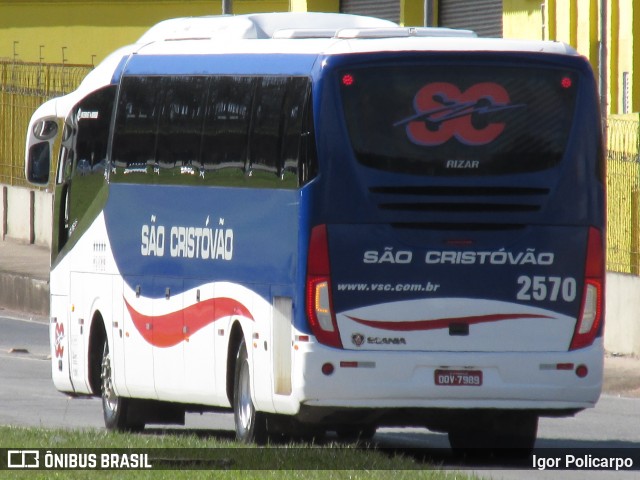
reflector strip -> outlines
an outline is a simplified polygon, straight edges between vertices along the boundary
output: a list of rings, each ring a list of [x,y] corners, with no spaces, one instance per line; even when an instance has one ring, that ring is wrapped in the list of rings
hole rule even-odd
[[[353,361],[341,361],[340,363],[340,367],[343,368],[375,368],[376,364],[375,362],[367,361],[363,362]]]

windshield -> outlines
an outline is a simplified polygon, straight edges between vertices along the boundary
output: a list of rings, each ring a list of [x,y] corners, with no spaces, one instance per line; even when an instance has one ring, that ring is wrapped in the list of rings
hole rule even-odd
[[[563,157],[574,113],[578,76],[574,71],[539,67],[505,67],[492,65],[411,65],[355,68],[338,71],[344,113],[353,149],[359,162],[366,166],[388,171],[421,175],[485,175],[508,174],[538,171],[555,166]]]

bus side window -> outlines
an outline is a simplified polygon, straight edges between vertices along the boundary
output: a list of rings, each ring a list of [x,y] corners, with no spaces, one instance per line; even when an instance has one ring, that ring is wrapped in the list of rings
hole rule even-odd
[[[202,164],[206,175],[211,177],[212,182],[218,181],[222,184],[235,178],[241,178],[247,157],[248,141],[248,135],[250,127],[251,108],[256,81],[255,77],[233,77],[221,76],[212,78],[207,105],[206,117],[203,131],[202,148]],[[222,169],[227,169],[223,174]]]
[[[283,110],[284,120],[282,139],[281,157],[282,161],[280,175],[283,180],[290,175],[293,181],[297,177],[298,187],[307,182],[305,173],[309,170],[304,166],[308,160],[306,147],[312,127],[307,117],[310,113],[310,83],[307,77],[294,77],[289,81],[285,106]]]
[[[297,188],[302,177],[307,182],[315,160],[309,156],[311,140],[309,102],[310,80],[305,77],[271,76],[170,76],[164,77],[131,77],[123,79],[113,141],[110,181],[173,184],[238,186],[269,188]],[[299,170],[304,162],[304,175],[299,178]]]
[[[110,181],[120,181],[149,183],[153,180],[150,175],[156,162],[156,154],[158,121],[162,98],[161,77],[127,77],[122,80],[121,93],[118,102],[118,108],[112,148],[112,169],[110,175]]]
[[[69,234],[69,189],[74,166],[75,150],[74,146],[75,138],[75,126],[72,114],[65,120],[62,137],[56,177],[56,192],[54,196],[53,228],[52,241],[52,258],[63,248],[67,241]]]
[[[73,234],[75,230],[90,209],[105,182],[105,173],[107,158],[107,148],[116,88],[114,84],[87,95],[72,111],[72,121],[74,125],[74,134],[71,142],[67,164],[70,168],[70,174],[66,170],[64,176],[68,184],[67,199],[66,220],[69,237]],[[86,221],[84,227],[88,226]]]
[[[303,121],[299,147],[298,178],[299,186],[303,186],[317,176],[317,158],[312,106],[313,104],[311,94],[307,95],[303,117]]]
[[[304,116],[309,80],[305,77],[264,77],[256,92],[256,97],[254,101],[254,117],[251,124],[249,170],[256,170],[270,174],[269,178],[274,188],[294,188],[299,185],[297,178],[300,158]]]
[[[163,88],[165,95],[160,114],[157,143],[158,142],[156,162],[159,167],[159,174],[175,176],[182,175],[195,175],[200,165],[202,135],[205,117],[204,113],[209,81],[204,77],[168,77],[163,80]]]
[[[274,177],[281,171],[281,140],[283,133],[283,120],[286,116],[285,107],[285,98],[287,91],[287,77],[263,77],[257,86],[253,106],[253,112],[251,126],[249,155],[246,171],[252,175],[256,169],[258,173],[267,173]]]

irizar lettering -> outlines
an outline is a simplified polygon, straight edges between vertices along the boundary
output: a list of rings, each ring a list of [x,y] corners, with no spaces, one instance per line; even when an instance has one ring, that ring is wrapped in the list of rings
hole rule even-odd
[[[480,164],[479,160],[447,160],[446,164],[446,168],[457,169],[475,169],[479,168]]]
[[[152,223],[141,226],[141,240],[140,253],[144,256],[164,257],[166,252],[173,258],[199,259],[206,260],[222,260],[229,261],[233,259],[234,229],[185,226],[172,226],[168,228],[163,225],[155,225],[152,217]]]

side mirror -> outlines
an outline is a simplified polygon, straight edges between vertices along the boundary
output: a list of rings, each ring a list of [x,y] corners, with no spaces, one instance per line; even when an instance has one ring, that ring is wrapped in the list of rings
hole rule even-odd
[[[32,121],[31,127],[28,133],[27,144],[27,153],[25,161],[25,174],[28,182],[40,186],[46,186],[49,182],[53,147],[58,135],[59,129],[57,118],[46,118]]]
[[[29,148],[26,169],[26,173],[27,179],[30,183],[38,185],[47,185],[49,180],[49,175],[51,163],[51,149],[48,141],[38,143],[34,144]]]
[[[32,129],[33,136],[37,139],[42,140],[48,140],[53,138],[57,135],[58,131],[58,126],[55,120],[48,119],[37,122]]]

